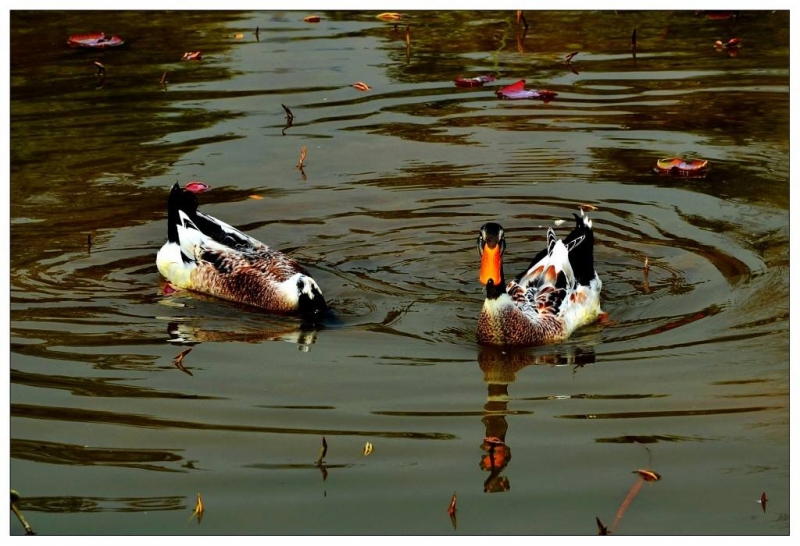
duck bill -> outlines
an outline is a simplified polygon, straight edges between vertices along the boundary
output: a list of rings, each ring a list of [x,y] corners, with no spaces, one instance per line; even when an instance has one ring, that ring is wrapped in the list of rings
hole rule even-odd
[[[480,282],[485,286],[491,279],[497,285],[501,284],[502,272],[501,274],[502,267],[500,245],[496,245],[494,248],[484,245],[482,255],[480,273]]]

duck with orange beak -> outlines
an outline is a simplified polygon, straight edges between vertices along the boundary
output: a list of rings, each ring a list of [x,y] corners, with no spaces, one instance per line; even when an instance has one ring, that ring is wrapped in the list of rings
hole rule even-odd
[[[537,254],[527,269],[507,284],[503,272],[502,256],[506,246],[504,228],[499,224],[492,222],[482,225],[478,240],[478,250],[481,257],[480,281],[486,288],[486,299],[478,322],[477,339],[481,344],[530,346],[556,343],[565,340],[578,328],[596,321],[602,314],[599,297],[602,285],[593,265],[593,237],[592,222],[581,209],[580,215],[575,214],[576,226],[565,239],[559,240],[551,227],[547,233],[547,247]]]

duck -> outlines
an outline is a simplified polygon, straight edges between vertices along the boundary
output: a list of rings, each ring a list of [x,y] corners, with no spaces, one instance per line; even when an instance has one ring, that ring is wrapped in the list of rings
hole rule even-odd
[[[495,222],[486,223],[479,230],[478,249],[481,260],[479,280],[485,286],[486,296],[477,326],[477,339],[480,344],[489,345],[535,346],[563,342],[577,329],[594,322],[605,315],[601,309],[600,298],[602,282],[594,268],[593,249],[594,237],[591,219],[580,208],[580,214],[573,213],[577,224],[564,240],[558,239],[552,227],[547,230],[547,245],[533,259],[527,268],[507,284],[504,276],[502,259],[506,246],[504,227]]]
[[[292,258],[212,216],[199,211],[196,194],[209,189],[203,184],[191,183],[182,188],[177,182],[171,188],[167,204],[167,240],[157,253],[156,264],[161,275],[174,287],[194,291],[237,302],[275,314],[296,314],[308,319],[318,319],[327,308],[321,289],[309,273]]]

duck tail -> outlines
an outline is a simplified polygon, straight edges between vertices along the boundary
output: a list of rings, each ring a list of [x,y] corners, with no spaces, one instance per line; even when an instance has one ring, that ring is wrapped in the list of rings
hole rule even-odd
[[[580,214],[573,213],[576,220],[576,226],[564,241],[569,253],[569,261],[574,273],[576,281],[582,285],[588,285],[591,280],[596,276],[594,268],[593,257],[593,251],[594,239],[591,219],[581,209]]]

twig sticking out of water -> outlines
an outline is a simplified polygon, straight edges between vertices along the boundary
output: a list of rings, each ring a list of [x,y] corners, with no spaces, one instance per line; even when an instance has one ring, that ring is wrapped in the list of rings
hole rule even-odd
[[[522,11],[523,10],[517,10],[517,22],[518,26],[521,22],[523,24],[526,31],[528,30],[529,26]]]
[[[290,109],[286,105],[280,104],[284,110],[286,114],[286,124],[282,130],[282,135],[285,136],[285,131],[292,126],[293,122],[294,116]]]
[[[11,509],[15,514],[23,526],[26,532],[26,535],[34,535],[36,534],[28,523],[25,519],[18,507],[16,503],[20,500],[20,496],[18,492],[12,489],[10,492],[10,497]]]

